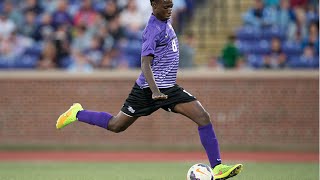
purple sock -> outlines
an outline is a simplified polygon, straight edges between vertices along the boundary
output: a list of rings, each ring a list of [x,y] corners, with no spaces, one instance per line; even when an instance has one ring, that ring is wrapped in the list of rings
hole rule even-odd
[[[220,153],[218,141],[214,132],[214,130],[212,125],[211,123],[205,126],[199,127],[198,126],[198,130],[201,142],[203,146],[206,151],[210,164],[212,168],[221,163]]]
[[[107,129],[107,128],[109,121],[113,116],[111,114],[104,112],[97,112],[85,110],[81,110],[83,111],[79,111],[76,116],[77,117],[79,121],[84,122],[89,124],[94,125]]]

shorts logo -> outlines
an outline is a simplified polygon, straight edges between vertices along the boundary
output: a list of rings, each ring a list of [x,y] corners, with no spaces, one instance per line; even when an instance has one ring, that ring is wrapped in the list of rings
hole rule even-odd
[[[127,106],[129,107],[127,108],[131,113],[135,113],[135,111],[131,106]]]

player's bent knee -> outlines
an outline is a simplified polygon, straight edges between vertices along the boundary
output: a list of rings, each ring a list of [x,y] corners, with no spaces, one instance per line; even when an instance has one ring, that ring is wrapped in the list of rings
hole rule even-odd
[[[119,133],[124,131],[128,128],[126,126],[118,125],[116,124],[112,126],[107,129],[115,133]]]
[[[200,123],[199,121],[199,126],[204,126],[210,124],[211,122],[210,114],[206,111],[203,111],[200,116],[199,119]]]

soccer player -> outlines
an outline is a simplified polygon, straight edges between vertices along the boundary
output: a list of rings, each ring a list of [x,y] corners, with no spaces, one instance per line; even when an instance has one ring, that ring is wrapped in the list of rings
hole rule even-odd
[[[170,22],[173,4],[172,0],[150,0],[153,12],[144,30],[142,39],[141,66],[142,72],[136,81],[120,112],[115,116],[105,112],[99,112],[84,110],[78,102],[74,104],[64,113],[57,120],[56,128],[60,129],[75,121],[79,121],[104,128],[110,131],[117,133],[124,131],[141,116],[146,116],[151,114],[160,108],[167,110],[167,111],[181,114],[187,117],[193,121],[198,125],[198,130],[201,142],[207,154],[208,158],[216,179],[226,179],[237,175],[242,169],[242,164],[230,166],[221,163],[220,152],[218,142],[208,113],[194,96],[176,84],[176,78],[179,61],[179,48],[178,39]]]

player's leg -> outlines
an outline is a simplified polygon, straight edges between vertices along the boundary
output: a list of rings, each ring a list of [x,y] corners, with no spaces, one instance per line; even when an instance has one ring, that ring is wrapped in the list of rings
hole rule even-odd
[[[236,175],[243,169],[241,164],[230,166],[222,164],[221,163],[220,153],[218,141],[215,134],[211,121],[209,113],[205,110],[199,101],[192,101],[190,102],[177,104],[174,108],[174,111],[183,115],[189,118],[193,121],[198,125],[198,130],[201,142],[207,154],[210,164],[213,169],[214,174],[216,179],[226,179]]]
[[[104,112],[98,112],[86,110],[83,110],[82,106],[78,103],[75,103],[75,104],[71,106],[69,110],[62,114],[59,118],[56,125],[57,129],[60,129],[77,120],[88,124],[95,125],[102,128],[110,130],[110,131],[118,133],[123,131],[127,129],[130,125],[134,123],[137,118],[138,117],[131,117],[127,115],[120,111],[116,116],[112,116],[110,113]]]
[[[215,167],[216,165],[221,164],[221,161],[219,147],[218,141],[214,132],[209,113],[204,109],[200,102],[196,100],[197,101],[192,101],[190,102],[177,104],[174,108],[174,111],[183,115],[187,117],[193,121],[198,125],[198,130],[201,142],[205,149],[207,153],[211,166],[211,167]]]

